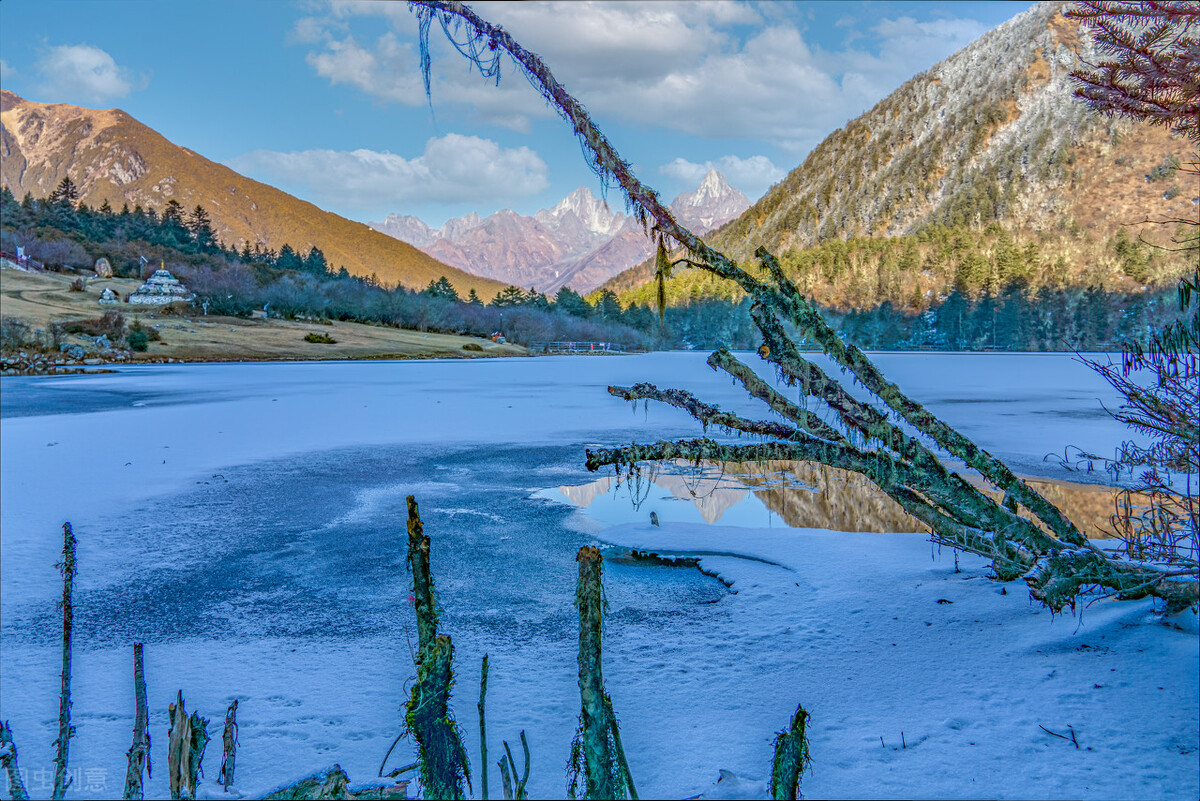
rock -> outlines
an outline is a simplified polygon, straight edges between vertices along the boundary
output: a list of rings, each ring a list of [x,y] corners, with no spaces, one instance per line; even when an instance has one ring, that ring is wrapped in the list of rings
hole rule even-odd
[[[83,364],[91,366],[97,365],[104,364],[103,358],[93,357],[83,359]]]
[[[97,303],[104,305],[116,305],[120,302],[118,297],[111,288],[105,286]]]
[[[107,258],[102,257],[96,260],[94,268],[97,277],[102,278],[113,278],[113,271],[110,263]]]

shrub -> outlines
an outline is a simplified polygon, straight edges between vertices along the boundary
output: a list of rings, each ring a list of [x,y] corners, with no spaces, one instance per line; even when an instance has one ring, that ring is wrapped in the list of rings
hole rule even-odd
[[[130,348],[135,351],[142,352],[147,350],[150,339],[149,332],[141,325],[140,321],[135,321],[127,335],[127,342]]]
[[[68,291],[78,293],[84,292],[85,289],[84,278],[76,278],[70,285]]]
[[[309,333],[304,337],[304,341],[311,343],[326,344],[336,344],[337,341],[329,335],[322,333]]]
[[[462,346],[462,350],[467,351],[481,351],[483,350],[482,346],[477,343],[467,343]]]
[[[105,336],[112,340],[118,339],[125,331],[125,321],[121,312],[111,310],[106,312],[99,318],[71,321],[61,324],[62,332],[68,334],[82,334],[90,336]]]

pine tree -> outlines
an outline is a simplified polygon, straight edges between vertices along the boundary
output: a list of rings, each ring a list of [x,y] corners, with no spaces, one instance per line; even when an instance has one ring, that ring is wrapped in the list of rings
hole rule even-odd
[[[281,248],[275,261],[275,265],[278,269],[289,270],[299,270],[303,268],[303,260],[293,249],[290,245],[285,243]]]
[[[323,253],[318,247],[313,246],[305,257],[303,263],[303,270],[317,276],[326,276],[329,271],[329,266]]]
[[[199,250],[209,250],[215,243],[215,237],[212,229],[210,216],[201,205],[197,205],[186,219],[186,226]]]
[[[79,194],[78,189],[74,182],[68,177],[64,177],[49,197],[50,204],[58,205],[62,205],[74,208],[76,203],[79,199]]]
[[[457,292],[445,276],[443,276],[438,279],[431,282],[423,292],[430,297],[450,301],[459,302],[461,299]]]

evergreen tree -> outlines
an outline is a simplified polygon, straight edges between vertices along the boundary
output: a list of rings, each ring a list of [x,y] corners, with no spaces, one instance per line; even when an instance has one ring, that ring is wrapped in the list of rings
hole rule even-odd
[[[470,288],[467,303],[473,306],[480,307],[484,305],[474,288]]]
[[[604,288],[600,293],[596,300],[595,307],[595,315],[608,322],[621,322],[622,312],[622,307],[617,297],[613,291]]]
[[[303,263],[303,270],[316,276],[326,276],[329,271],[329,266],[323,253],[318,247],[313,246],[305,257]]]
[[[212,229],[210,216],[201,205],[197,205],[187,218],[186,225],[199,251],[206,251],[212,248],[215,243],[215,237]]]
[[[64,177],[49,197],[50,204],[68,206],[73,209],[76,203],[79,199],[79,193],[76,184],[68,177]]]
[[[446,277],[443,276],[438,279],[431,282],[423,292],[428,296],[434,298],[448,301],[459,302],[461,298]]]
[[[521,306],[525,304],[525,295],[521,289],[515,286],[510,285],[501,291],[495,296],[490,305],[497,308],[503,308]]]
[[[300,270],[303,266],[303,259],[294,251],[290,245],[285,243],[281,248],[275,261],[275,265],[278,269],[287,270]]]
[[[577,292],[569,287],[563,286],[555,296],[555,305],[558,310],[576,317],[585,318],[589,317],[593,310],[592,306]]]

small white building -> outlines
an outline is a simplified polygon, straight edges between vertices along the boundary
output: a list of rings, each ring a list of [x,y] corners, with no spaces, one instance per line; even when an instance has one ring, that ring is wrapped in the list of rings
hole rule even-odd
[[[195,297],[195,293],[189,293],[185,287],[165,269],[159,269],[128,297],[128,303],[136,305],[152,305],[157,306],[166,305],[177,302],[191,302]]]

